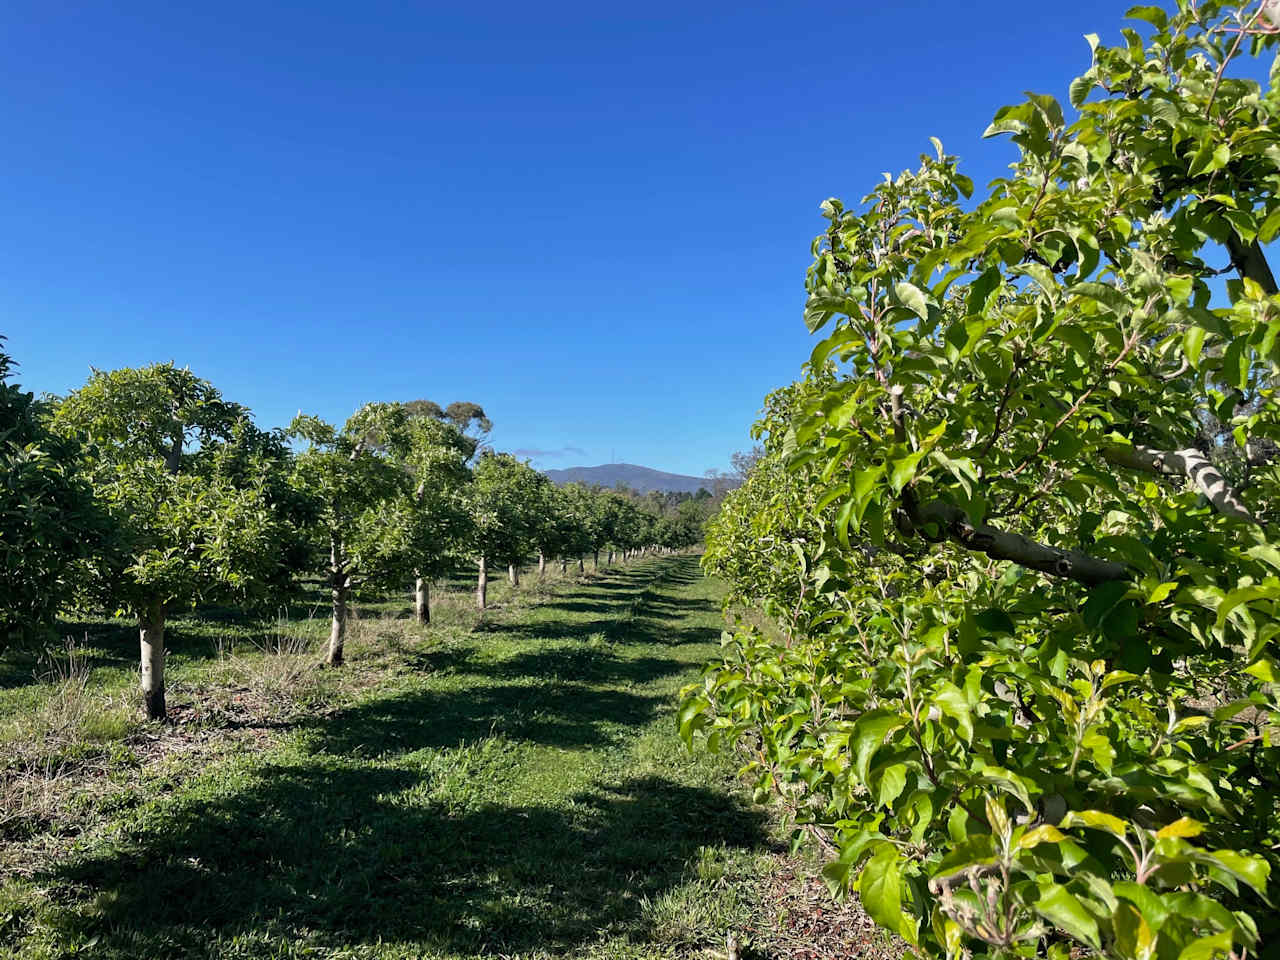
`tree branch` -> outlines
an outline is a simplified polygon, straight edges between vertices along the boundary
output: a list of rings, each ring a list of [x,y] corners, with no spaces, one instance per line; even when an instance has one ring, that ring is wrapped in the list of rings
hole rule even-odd
[[[1251,523],[1259,522],[1248,509],[1235,491],[1206,456],[1195,448],[1163,451],[1140,445],[1117,445],[1102,450],[1103,459],[1117,466],[1158,475],[1187,477],[1209,501],[1218,513]]]
[[[1260,245],[1255,239],[1247,248],[1234,231],[1230,230],[1227,235],[1226,245],[1233,265],[1241,277],[1251,279],[1260,285],[1268,296],[1273,296],[1280,292],[1272,270]]]
[[[960,507],[941,501],[932,501],[922,504],[917,503],[910,491],[904,491],[903,501],[907,523],[898,525],[904,532],[929,537],[924,527],[936,525],[941,539],[947,539],[968,549],[984,553],[996,560],[1006,560],[1051,576],[1073,580],[1089,586],[1132,579],[1132,571],[1125,565],[1100,559],[1081,552],[1049,546],[987,524],[973,523]]]

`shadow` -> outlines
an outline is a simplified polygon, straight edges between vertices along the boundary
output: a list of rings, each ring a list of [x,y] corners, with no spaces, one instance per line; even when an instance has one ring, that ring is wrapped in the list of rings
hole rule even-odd
[[[670,659],[649,657],[626,658],[616,656],[607,649],[570,645],[523,653],[497,661],[488,660],[474,661],[479,649],[474,646],[452,646],[424,652],[401,653],[401,659],[414,671],[439,675],[468,674],[501,681],[529,680],[545,684],[549,680],[591,683],[622,682],[643,684],[681,672],[686,666]]]
[[[315,753],[387,756],[429,748],[447,748],[497,735],[508,739],[569,748],[612,744],[625,737],[631,729],[648,724],[670,698],[666,696],[648,696],[611,689],[594,689],[581,683],[563,682],[557,685],[483,682],[446,692],[416,691],[369,701],[322,718],[305,720],[298,724],[303,749]],[[484,670],[487,682],[492,671]]]
[[[719,643],[720,627],[701,626],[675,627],[668,625],[686,619],[688,614],[678,615],[650,610],[647,603],[640,603],[636,613],[630,613],[626,605],[618,607],[613,616],[604,616],[596,620],[577,622],[551,618],[536,621],[506,622],[496,620],[485,623],[480,631],[545,641],[583,644],[603,635],[612,643],[623,645],[643,645],[673,647],[689,644]],[[702,607],[707,613],[718,614],[718,607],[709,601]]]
[[[145,832],[125,836],[108,849],[59,867],[38,879],[51,886],[52,902],[70,905],[88,889],[97,893],[92,904],[66,911],[61,922],[70,933],[97,940],[94,957],[212,956],[220,940],[265,935],[332,948],[389,943],[413,944],[418,951],[467,954],[564,952],[598,938],[603,931],[643,942],[648,932],[643,905],[691,876],[700,848],[709,845],[761,850],[768,844],[759,815],[726,796],[652,776],[577,793],[559,807],[488,804],[455,812],[437,798],[423,798],[431,782],[413,771],[335,763],[328,766],[267,765],[229,792],[211,799],[181,798],[148,810]]]
[[[569,613],[594,613],[603,615],[615,612],[618,608],[618,603],[595,602],[595,603],[572,600],[570,601],[554,601],[540,605],[540,609],[563,611]]]
[[[619,681],[634,684],[643,684],[679,673],[687,668],[681,663],[665,658],[644,657],[628,658],[615,656],[607,651],[577,646],[567,646],[520,654],[479,668],[476,672],[491,678],[509,680],[529,679],[545,682],[549,679],[565,682],[602,683]]]

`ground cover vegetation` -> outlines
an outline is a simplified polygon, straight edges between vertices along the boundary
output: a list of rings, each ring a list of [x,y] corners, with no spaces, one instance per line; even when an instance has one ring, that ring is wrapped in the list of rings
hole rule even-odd
[[[205,608],[170,619],[169,723],[147,722],[136,709],[136,636],[128,620],[93,618],[62,626],[78,631],[75,645],[32,664],[19,646],[0,652],[0,954],[26,960],[72,957],[348,958],[573,957],[618,960],[729,956],[728,933],[741,957],[804,960],[835,955],[897,956],[857,909],[835,910],[817,898],[817,870],[788,856],[783,837],[736,777],[733,758],[688,752],[672,734],[678,692],[714,653],[721,626],[721,584],[700,575],[696,558],[685,553],[564,577],[555,568],[517,588],[495,577],[487,610],[475,609],[470,568],[437,582],[431,625],[419,624],[407,595],[351,601],[343,670],[317,669],[330,638],[326,591],[267,625],[232,608]]]
[[[887,177],[858,206],[824,202],[827,227],[814,241],[805,320],[820,336],[800,381],[770,395],[757,429],[765,452],[710,526],[705,567],[727,579],[736,622],[721,659],[687,692],[680,719],[684,736],[744,748],[761,797],[775,795],[826,856],[832,888],[857,894],[874,920],[926,956],[1075,956],[1085,951],[1128,960],[1204,960],[1280,950],[1280,911],[1271,877],[1280,861],[1279,581],[1279,293],[1265,254],[1280,230],[1280,73],[1264,85],[1234,74],[1242,59],[1273,54],[1279,22],[1272,5],[1179,4],[1133,7],[1119,47],[1089,36],[1093,62],[1069,88],[1070,113],[1045,93],[997,111],[987,135],[1011,140],[1015,161],[981,199],[940,143],[915,170]]]

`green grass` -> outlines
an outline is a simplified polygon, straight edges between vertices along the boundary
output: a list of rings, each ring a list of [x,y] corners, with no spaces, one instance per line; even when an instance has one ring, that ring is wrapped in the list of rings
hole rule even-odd
[[[439,594],[430,629],[411,624],[403,600],[363,606],[345,669],[325,672],[314,667],[327,623],[297,617],[260,625],[228,616],[184,619],[174,629],[170,679],[176,723],[163,727],[136,722],[132,629],[112,622],[75,624],[84,683],[53,670],[37,683],[19,654],[0,664],[0,763],[12,782],[52,782],[52,798],[27,822],[0,826],[0,955],[22,958],[249,957],[401,958],[478,956],[651,958],[685,956],[723,944],[726,930],[747,928],[760,910],[753,892],[777,850],[768,825],[733,777],[733,759],[686,752],[676,737],[672,715],[676,693],[714,653],[720,630],[718,587],[700,575],[695,557],[653,559],[596,576],[539,583],[530,574],[517,592],[494,577],[491,611],[478,615],[462,592]],[[65,697],[91,698],[83,717],[40,748],[21,747]]]

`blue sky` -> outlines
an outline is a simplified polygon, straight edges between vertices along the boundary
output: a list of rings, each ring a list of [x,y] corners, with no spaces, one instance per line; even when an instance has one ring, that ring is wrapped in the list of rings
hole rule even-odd
[[[804,276],[824,197],[861,198],[884,172],[912,166],[936,134],[981,187],[1010,161],[1009,147],[979,137],[995,110],[1028,89],[1060,96],[1088,63],[1087,31],[1117,43],[1125,5],[1082,0],[1073,4],[650,3],[645,5],[368,2],[87,4],[45,0],[7,3],[0,12],[0,184],[0,326],[28,390],[66,392],[100,369],[171,359],[210,380],[267,426],[283,425],[300,409],[339,421],[366,400],[475,400],[491,414],[495,446],[528,452],[542,468],[625,461],[693,475],[726,466],[730,452],[750,446],[748,431],[766,391],[795,379],[810,347],[801,318]]]

